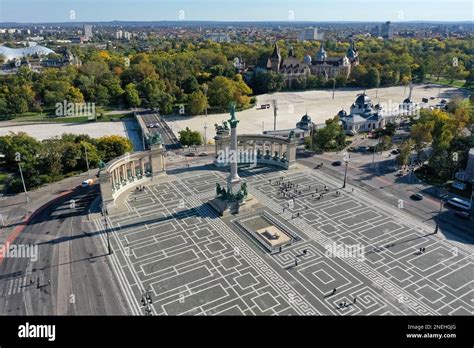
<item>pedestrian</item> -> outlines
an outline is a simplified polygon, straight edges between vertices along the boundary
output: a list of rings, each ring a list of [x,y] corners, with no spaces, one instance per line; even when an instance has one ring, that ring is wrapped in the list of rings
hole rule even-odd
[[[304,255],[307,255],[307,249],[304,249],[303,252]]]
[[[282,247],[280,245],[279,249],[279,253],[283,252],[282,251]]]
[[[298,261],[295,257],[295,268],[298,264]]]
[[[425,251],[425,247],[424,246],[422,250],[424,254]]]
[[[337,290],[338,289],[334,288],[332,294],[335,294]]]
[[[354,306],[356,303],[356,298],[354,298],[353,300]]]
[[[352,192],[354,192],[354,188],[352,188]]]

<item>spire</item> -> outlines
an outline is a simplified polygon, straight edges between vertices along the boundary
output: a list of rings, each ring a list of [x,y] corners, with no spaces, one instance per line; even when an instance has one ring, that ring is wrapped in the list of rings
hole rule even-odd
[[[275,41],[274,49],[272,55],[271,54],[270,58],[279,58],[281,57],[279,48],[276,42]]]

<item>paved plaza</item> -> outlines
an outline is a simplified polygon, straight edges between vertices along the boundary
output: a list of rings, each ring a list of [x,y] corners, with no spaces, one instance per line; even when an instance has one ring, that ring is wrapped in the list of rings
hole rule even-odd
[[[228,174],[205,167],[195,167],[179,174],[166,176],[146,190],[130,194],[126,201],[127,211],[110,216],[107,226],[110,230],[113,255],[111,262],[133,314],[145,314],[140,300],[143,290],[151,290],[153,315],[441,315],[472,315],[474,307],[473,246],[444,239],[441,233],[434,235],[432,228],[411,218],[403,209],[389,206],[350,186],[341,191],[342,183],[313,170],[300,168],[284,171],[268,168],[258,168],[238,173],[248,184],[249,192],[260,204],[258,209],[221,219],[206,203],[215,195],[216,183],[224,183]],[[272,255],[250,235],[238,227],[238,222],[265,211],[282,226],[302,238]],[[281,194],[278,182],[283,177],[282,182],[292,182],[298,193],[294,200]],[[353,253],[331,253],[335,246],[353,247]],[[96,227],[102,230],[106,228],[103,218],[95,220]],[[318,200],[319,193],[325,191],[324,197]]]
[[[347,88],[337,89],[332,99],[332,90],[317,90],[282,92],[257,95],[257,106],[237,113],[237,118],[241,121],[239,125],[239,134],[253,134],[262,132],[262,127],[264,131],[273,130],[274,118],[274,108],[264,109],[257,109],[262,104],[272,104],[275,98],[278,102],[277,129],[292,129],[305,113],[311,116],[313,123],[322,124],[328,119],[332,118],[342,109],[349,111],[351,105],[355,100],[358,94],[366,92],[375,104],[379,103],[387,109],[397,106],[409,95],[409,88],[402,86],[394,86],[375,89]],[[225,113],[193,116],[167,116],[167,122],[175,134],[187,127],[194,130],[204,133],[205,122],[209,128],[216,123],[220,124],[229,117],[227,111]],[[428,98],[430,106],[440,102],[438,95],[442,98],[452,98],[456,96],[468,98],[468,93],[461,89],[431,84],[429,85],[414,85],[412,97],[416,103],[420,103],[423,98]],[[430,97],[437,97],[431,101]]]

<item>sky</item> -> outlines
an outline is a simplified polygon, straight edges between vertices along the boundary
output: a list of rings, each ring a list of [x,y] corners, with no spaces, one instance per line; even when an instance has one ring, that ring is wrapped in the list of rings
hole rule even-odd
[[[0,0],[0,22],[75,22],[125,20],[131,21],[188,20],[241,21],[385,21],[411,21],[415,20],[434,21],[474,21],[474,0]]]

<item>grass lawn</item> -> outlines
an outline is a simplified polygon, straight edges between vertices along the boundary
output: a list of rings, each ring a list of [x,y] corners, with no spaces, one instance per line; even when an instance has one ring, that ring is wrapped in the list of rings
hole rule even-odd
[[[0,172],[0,192],[1,194],[4,190],[6,183],[7,177],[8,179],[8,174]]]
[[[45,115],[33,115],[31,116],[25,116],[19,117],[14,119],[14,121],[23,122],[40,122],[63,123],[77,123],[90,122],[94,122],[94,120],[89,120],[87,116],[75,117],[52,117]],[[101,117],[98,117],[98,122],[108,122],[112,121],[112,119],[116,120],[120,120],[128,118],[133,118],[133,113],[125,113],[123,114],[105,115]]]
[[[426,82],[434,83],[438,84],[451,86],[454,87],[461,88],[464,86],[465,82],[465,80],[456,80],[455,78],[451,84],[451,79],[446,78],[442,77],[437,81],[437,80],[436,76],[431,76],[426,78]]]

